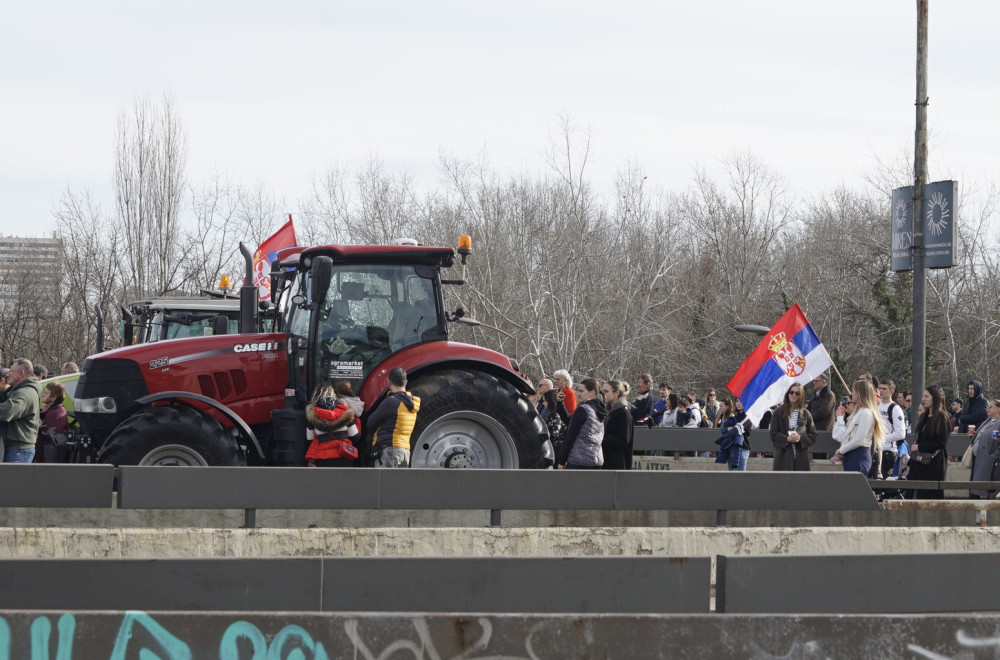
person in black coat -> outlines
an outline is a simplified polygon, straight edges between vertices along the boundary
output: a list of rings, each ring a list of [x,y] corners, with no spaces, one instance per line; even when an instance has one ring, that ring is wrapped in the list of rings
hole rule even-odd
[[[819,373],[813,381],[814,393],[808,404],[807,408],[812,416],[817,430],[833,430],[835,419],[836,399],[828,383],[828,377],[826,373]]]
[[[977,380],[973,380],[968,383],[968,389],[969,399],[958,416],[958,433],[967,433],[969,425],[979,426],[986,420],[988,401],[982,393],[983,387],[981,383]]]
[[[908,463],[909,469],[907,480],[922,480],[941,481],[945,479],[947,464],[947,454],[946,447],[950,431],[950,421],[946,409],[946,400],[942,388],[937,385],[931,385],[924,390],[922,400],[923,410],[914,427],[916,434],[915,442],[910,447],[911,457]],[[922,499],[943,499],[943,490],[913,490],[909,492],[909,498]],[[918,452],[931,455],[930,464],[923,465],[913,455]]]
[[[602,393],[605,403],[609,410],[608,414],[604,421],[605,431],[602,446],[602,450],[604,457],[603,469],[628,470],[632,469],[633,437],[633,419],[626,401],[629,388],[627,383],[613,380],[605,383],[602,387]]]

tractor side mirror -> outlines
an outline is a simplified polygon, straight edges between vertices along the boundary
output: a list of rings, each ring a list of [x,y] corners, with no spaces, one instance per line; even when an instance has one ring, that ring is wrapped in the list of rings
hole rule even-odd
[[[212,332],[213,335],[224,335],[229,333],[229,318],[223,314],[220,314],[213,317],[211,324]]]
[[[122,330],[121,334],[124,347],[134,344],[135,317],[129,310],[124,307],[121,307],[122,315]]]
[[[317,256],[312,261],[310,295],[312,304],[320,304],[325,300],[332,278],[332,258],[325,256]]]

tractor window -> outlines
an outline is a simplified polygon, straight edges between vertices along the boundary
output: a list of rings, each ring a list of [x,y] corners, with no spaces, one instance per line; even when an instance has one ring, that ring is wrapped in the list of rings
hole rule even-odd
[[[332,281],[325,300],[319,312],[318,349],[316,354],[320,362],[317,375],[321,381],[350,380],[357,386],[370,371],[392,353],[406,346],[443,337],[444,332],[426,332],[439,328],[439,311],[433,281],[417,275],[413,266],[369,265],[346,265],[334,268]]]
[[[201,336],[207,335],[211,333],[212,323],[212,318],[193,321],[189,323],[183,323],[176,321],[167,321],[166,326],[165,339],[171,339]],[[239,330],[239,323],[238,318],[228,318],[228,334],[238,334]]]

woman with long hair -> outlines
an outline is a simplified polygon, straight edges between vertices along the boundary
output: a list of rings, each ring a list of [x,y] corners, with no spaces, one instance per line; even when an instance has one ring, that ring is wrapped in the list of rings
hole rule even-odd
[[[601,445],[604,437],[604,420],[607,415],[607,409],[600,395],[600,382],[593,378],[585,378],[574,387],[578,404],[570,418],[566,433],[566,440],[563,444],[561,455],[557,455],[557,468],[578,469],[599,469],[605,463]]]
[[[623,381],[611,380],[603,383],[602,390],[604,402],[608,409],[608,414],[604,421],[605,430],[602,445],[602,450],[604,457],[603,469],[624,470],[631,469],[632,461],[633,433],[633,419],[629,411],[626,399],[629,389],[628,384]]]
[[[881,447],[885,439],[885,432],[878,409],[878,399],[871,381],[865,379],[854,382],[849,405],[852,409],[848,418],[845,419],[846,410],[841,407],[833,433],[833,438],[842,444],[834,455],[842,457],[844,471],[855,471],[867,475],[871,474],[874,457],[881,458]]]
[[[659,426],[670,428],[677,426],[677,418],[680,408],[680,398],[675,392],[668,395],[666,408],[662,416]]]
[[[946,409],[946,400],[942,388],[937,385],[931,385],[924,390],[921,401],[923,411],[917,419],[914,429],[916,435],[915,442],[910,447],[911,456],[908,463],[909,467],[908,480],[920,480],[943,481],[946,475],[947,463],[946,447],[950,431],[950,419]],[[943,490],[910,490],[910,497],[918,499],[943,499]]]
[[[566,427],[558,411],[559,406],[557,398],[557,394],[554,389],[550,388],[541,394],[539,406],[539,413],[548,428],[550,440],[556,455],[559,455],[562,446],[565,440]]]
[[[774,446],[773,471],[809,471],[811,458],[808,448],[814,444],[817,438],[815,425],[811,415],[805,406],[803,385],[795,383],[786,392],[783,403],[773,413],[769,427],[771,439]]]
[[[715,389],[709,389],[705,398],[705,405],[702,412],[710,427],[716,428],[720,427],[722,419],[720,415],[720,411],[721,401],[718,397]]]

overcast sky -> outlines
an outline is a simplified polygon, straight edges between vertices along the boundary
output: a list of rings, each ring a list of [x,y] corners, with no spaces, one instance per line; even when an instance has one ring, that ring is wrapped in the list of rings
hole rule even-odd
[[[433,186],[439,153],[472,158],[484,153],[498,170],[544,173],[543,153],[561,114],[591,129],[591,179],[601,187],[628,157],[643,165],[653,185],[679,190],[689,185],[694,165],[714,166],[726,152],[749,149],[787,178],[791,189],[804,195],[863,185],[860,176],[880,158],[890,161],[912,152],[914,131],[916,2],[900,0],[632,1],[321,0],[9,1],[0,21],[0,234],[46,235],[56,227],[50,211],[65,189],[89,189],[110,208],[115,119],[136,95],[172,96],[189,137],[188,181],[199,184],[218,170],[246,183],[262,182],[295,213],[314,176],[337,164],[362,164],[373,155]],[[996,0],[932,0],[930,10],[931,177],[994,186],[1000,181],[1000,2]]]

